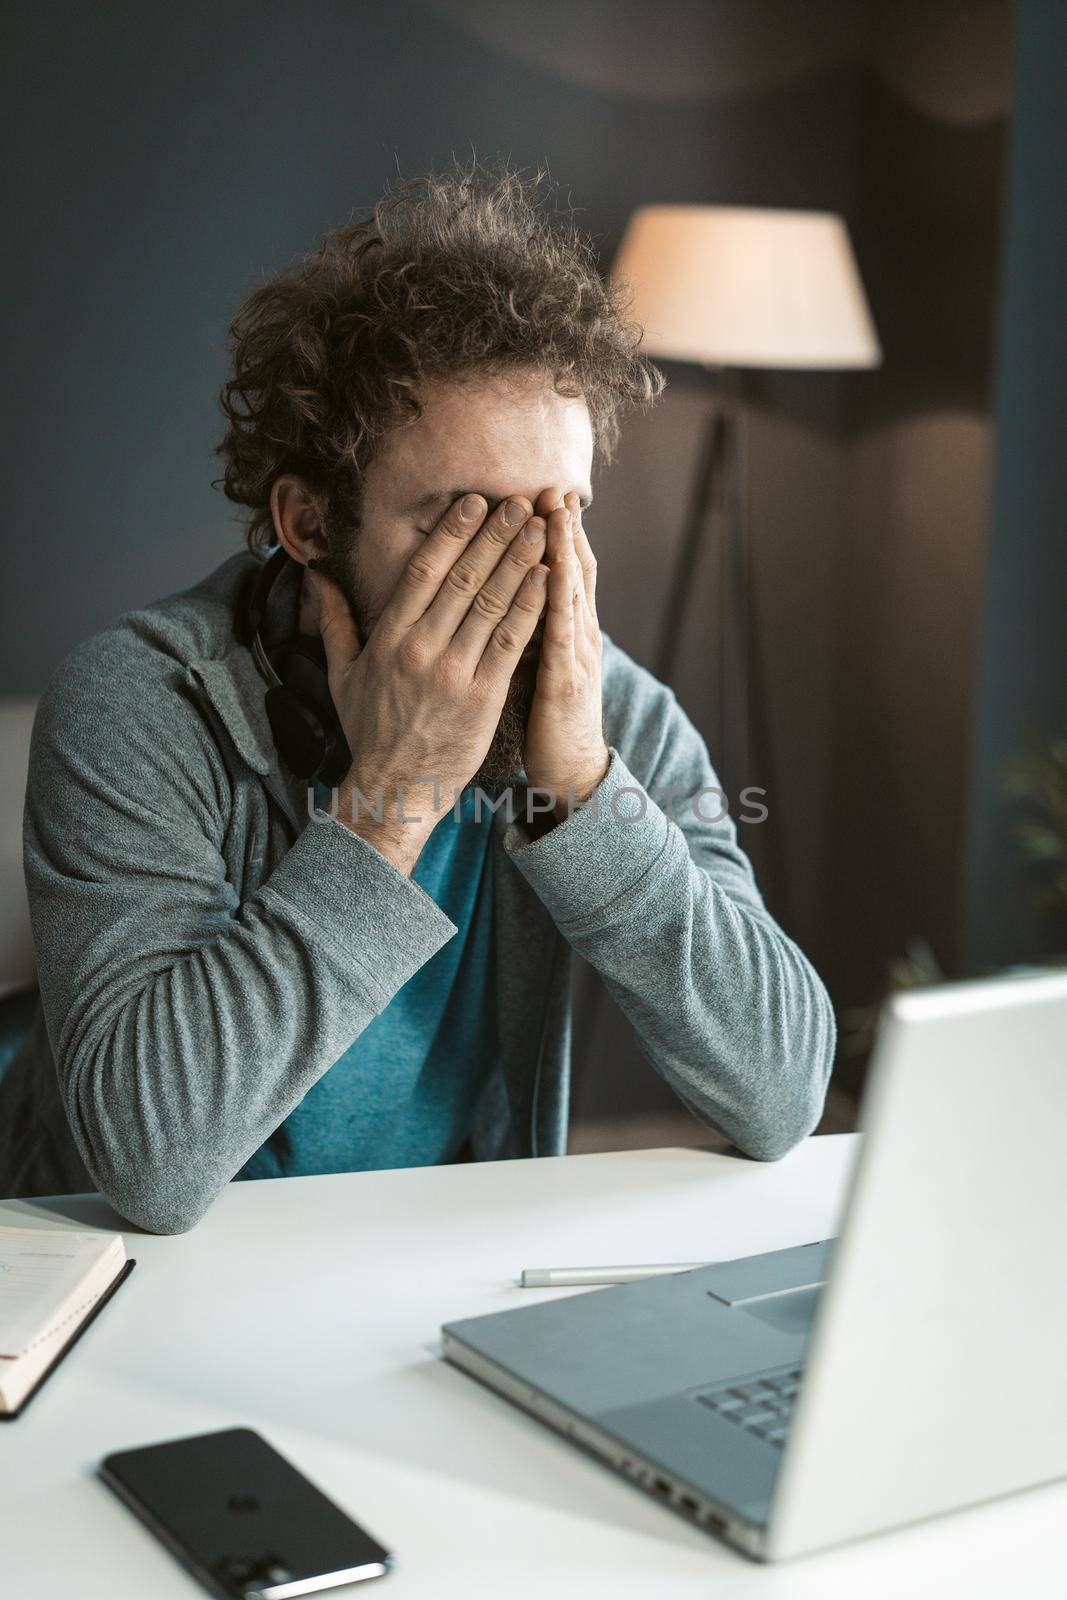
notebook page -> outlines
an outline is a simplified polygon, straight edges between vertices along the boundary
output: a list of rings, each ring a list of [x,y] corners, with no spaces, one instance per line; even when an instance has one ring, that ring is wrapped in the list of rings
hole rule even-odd
[[[69,1313],[77,1301],[78,1290],[99,1260],[121,1244],[121,1236],[65,1230],[23,1229],[0,1227],[0,1357],[14,1358],[49,1329],[62,1314]]]

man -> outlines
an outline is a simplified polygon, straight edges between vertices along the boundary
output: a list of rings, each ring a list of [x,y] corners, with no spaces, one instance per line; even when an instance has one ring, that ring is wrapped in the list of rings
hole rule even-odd
[[[131,1221],[164,1234],[191,1228],[230,1179],[564,1152],[567,1126],[570,949],[596,966],[655,1068],[698,1116],[756,1159],[779,1158],[817,1123],[835,1044],[831,1007],[817,974],[764,908],[700,738],[669,692],[599,631],[595,560],[583,523],[595,451],[610,461],[623,406],[653,400],[663,388],[580,234],[549,221],[531,185],[505,169],[488,179],[460,170],[403,184],[364,220],[327,236],[317,253],[256,289],[232,324],[234,372],[223,393],[225,492],[248,510],[251,553],[234,556],[192,590],[130,614],[74,651],[53,678],[37,714],[27,798],[25,856],[41,993],[40,1015],[0,1097],[0,1193],[100,1190]],[[295,638],[319,645],[325,697],[345,752],[336,774],[320,765],[312,791],[265,701],[264,664]],[[263,550],[285,550],[254,641],[241,627]]]

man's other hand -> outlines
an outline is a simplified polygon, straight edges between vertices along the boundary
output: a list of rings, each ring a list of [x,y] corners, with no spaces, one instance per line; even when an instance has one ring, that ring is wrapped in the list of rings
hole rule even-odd
[[[575,804],[586,801],[605,776],[610,760],[602,726],[602,642],[596,614],[596,562],[582,524],[579,494],[573,492],[561,500],[558,490],[550,489],[538,496],[537,508],[547,519],[548,596],[536,689],[528,723],[525,768],[530,785],[554,794],[553,814],[558,822],[566,818]]]

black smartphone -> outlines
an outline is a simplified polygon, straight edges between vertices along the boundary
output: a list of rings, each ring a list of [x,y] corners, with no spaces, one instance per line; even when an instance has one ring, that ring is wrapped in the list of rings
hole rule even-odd
[[[384,1575],[393,1565],[393,1556],[295,1468],[257,1432],[247,1428],[234,1428],[110,1454],[100,1465],[99,1475],[210,1592],[227,1600],[282,1600]]]

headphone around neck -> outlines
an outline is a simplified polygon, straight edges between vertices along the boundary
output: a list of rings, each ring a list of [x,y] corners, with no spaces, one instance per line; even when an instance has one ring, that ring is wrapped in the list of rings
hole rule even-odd
[[[318,636],[300,635],[268,649],[260,637],[270,590],[292,559],[281,546],[263,565],[244,590],[235,619],[235,633],[239,642],[249,648],[256,668],[267,685],[265,709],[278,755],[297,778],[322,782],[328,789],[336,786],[352,762],[350,751],[336,714],[329,689],[325,650]]]

